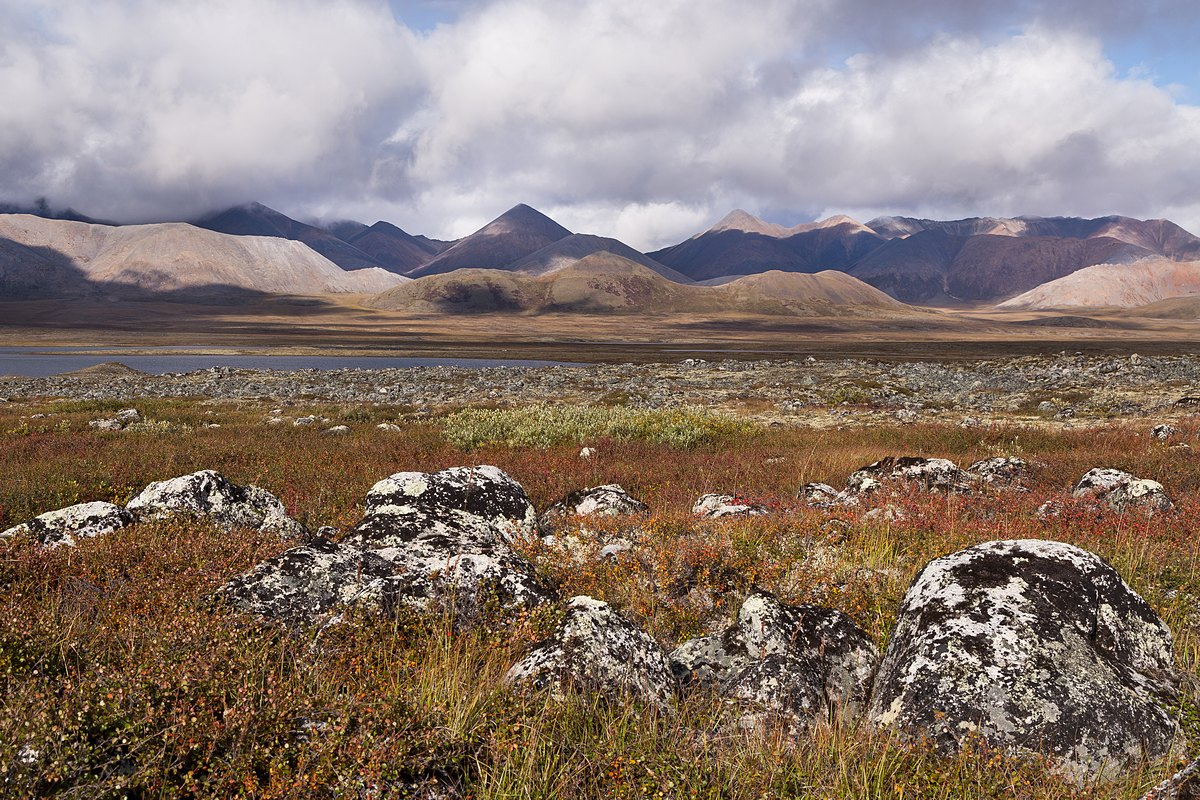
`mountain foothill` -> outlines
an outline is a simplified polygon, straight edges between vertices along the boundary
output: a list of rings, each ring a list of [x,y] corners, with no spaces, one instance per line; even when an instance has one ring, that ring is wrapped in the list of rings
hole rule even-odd
[[[418,314],[545,313],[717,314],[724,313],[809,316],[926,314],[932,309],[992,309],[1023,312],[1068,309],[1140,309],[1181,318],[1200,305],[1186,300],[1200,294],[1200,239],[1172,222],[1121,217],[984,217],[945,221],[885,216],[862,223],[843,215],[784,227],[738,209],[683,242],[647,254],[601,234],[575,233],[528,205],[519,204],[462,239],[446,241],[410,233],[387,221],[304,223],[257,202],[231,207],[189,222],[119,225],[93,220],[75,211],[54,212],[44,203],[29,208],[0,204],[0,300],[164,300],[229,303],[274,296],[346,295],[363,308]]]

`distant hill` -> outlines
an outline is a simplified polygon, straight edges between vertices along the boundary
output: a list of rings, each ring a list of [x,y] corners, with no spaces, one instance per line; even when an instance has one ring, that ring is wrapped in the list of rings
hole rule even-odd
[[[942,304],[960,302],[972,304],[1002,300],[1083,268],[1102,263],[1128,263],[1152,254],[1145,249],[1108,237],[1078,239],[1036,236],[1032,237],[989,234],[961,235],[930,228],[903,238],[893,238],[849,268],[849,273],[903,301],[913,303]]]
[[[198,227],[232,235],[274,237],[302,242],[316,252],[346,270],[357,270],[375,267],[388,268],[363,251],[328,231],[293,219],[260,203],[254,202],[229,208],[204,217],[194,223]]]
[[[45,219],[27,215],[0,215],[0,286],[14,287],[16,297],[75,297],[101,294],[140,298],[163,296],[173,298],[233,298],[246,293],[311,295],[331,293],[375,293],[404,282],[404,278],[376,268],[347,272],[301,243],[280,238],[225,235],[180,222],[118,227]]]
[[[912,309],[846,275],[830,272],[811,275],[776,273],[749,277],[718,287],[686,285],[671,281],[641,264],[610,252],[595,252],[560,270],[536,276],[504,270],[464,270],[424,277],[371,298],[366,303],[369,307],[418,313],[553,312],[616,313],[639,315],[714,313],[733,311],[741,313],[807,315],[905,313]]]
[[[593,254],[606,252],[614,254],[639,264],[672,281],[680,283],[692,283],[690,279],[678,272],[654,260],[616,239],[586,234],[572,234],[550,244],[511,264],[506,268],[512,271],[535,276],[552,273],[566,268]]]
[[[386,269],[402,275],[427,263],[439,254],[440,250],[428,239],[413,236],[396,226],[380,220],[369,227],[365,227],[347,240],[352,246],[365,253]]]
[[[466,268],[503,269],[550,244],[571,235],[570,231],[529,206],[518,204],[477,231],[460,240],[426,264],[408,273],[412,278],[444,273]]]
[[[983,217],[944,221],[906,217],[879,217],[864,225],[844,216],[791,227],[766,222],[738,209],[708,229],[677,245],[651,253],[651,257],[704,284],[726,283],[729,276],[758,273],[773,269],[794,272],[815,272],[826,268],[845,271],[905,302],[935,305],[977,305],[1006,299],[1076,271],[1102,263],[1125,264],[1155,255],[1175,260],[1200,260],[1200,239],[1167,220],[1140,220],[1117,216],[1088,219],[1061,217]]]
[[[1069,275],[1040,285],[997,306],[1001,309],[1026,310],[1046,310],[1072,308],[1131,308],[1148,306],[1166,300],[1200,294],[1200,261],[1181,262],[1155,256],[1129,264],[1102,264],[1079,270]]]
[[[883,239],[868,228],[845,216],[788,228],[763,221],[741,210],[736,210],[707,230],[680,244],[650,253],[650,257],[697,281],[732,275],[742,275],[774,270],[809,273],[832,269],[843,269],[882,244]]]

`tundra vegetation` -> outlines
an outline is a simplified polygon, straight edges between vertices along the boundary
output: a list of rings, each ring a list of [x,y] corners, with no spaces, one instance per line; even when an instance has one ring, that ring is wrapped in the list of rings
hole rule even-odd
[[[1051,539],[1076,545],[1105,557],[1172,629],[1176,667],[1184,677],[1177,754],[1134,765],[1115,780],[1081,785],[1038,758],[969,740],[958,753],[835,716],[797,732],[780,723],[747,732],[729,725],[727,703],[712,692],[690,692],[667,713],[652,705],[583,694],[557,698],[506,686],[504,675],[559,622],[561,607],[509,615],[481,606],[474,626],[457,625],[452,614],[345,614],[340,624],[320,628],[269,623],[212,600],[219,586],[295,544],[270,531],[219,528],[201,519],[144,521],[70,547],[46,548],[20,536],[0,544],[0,795],[77,797],[183,797],[764,798],[1137,798],[1200,751],[1196,682],[1200,645],[1200,428],[1191,417],[1176,417],[1170,442],[1149,435],[1154,419],[1114,420],[1090,429],[920,423],[820,429],[759,425],[702,411],[634,412],[624,408],[469,410],[417,420],[386,406],[295,404],[286,413],[328,418],[328,425],[269,425],[270,404],[190,400],[138,400],[143,426],[106,432],[87,425],[129,403],[43,400],[0,403],[0,530],[50,510],[88,501],[127,502],[150,482],[208,468],[271,491],[310,532],[329,525],[342,534],[362,517],[366,490],[388,474],[493,463],[522,483],[539,512],[573,490],[616,482],[650,507],[648,515],[588,521],[595,544],[570,549],[533,539],[515,544],[563,598],[584,594],[605,601],[669,650],[688,638],[723,629],[753,588],[848,614],[883,650],[910,580],[931,560],[990,539]],[[888,514],[869,514],[866,507],[811,508],[795,495],[804,483],[842,485],[855,469],[889,455],[941,456],[961,465],[992,456],[1020,456],[1032,465],[1027,492],[901,493]],[[1162,483],[1176,504],[1171,512],[1147,514],[1068,502],[1072,483],[1096,466],[1114,467]],[[710,491],[738,495],[772,513],[708,520],[692,514],[695,499]],[[635,539],[635,547],[600,558],[599,541]],[[1051,498],[1064,501],[1057,516],[1037,512]],[[321,430],[340,423],[351,429],[338,437]]]

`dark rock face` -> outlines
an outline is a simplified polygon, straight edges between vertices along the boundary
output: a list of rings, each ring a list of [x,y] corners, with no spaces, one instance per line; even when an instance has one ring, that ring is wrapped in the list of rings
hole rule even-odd
[[[971,490],[972,482],[969,475],[947,459],[937,458],[930,459],[910,456],[894,457],[889,456],[855,471],[848,479],[848,490],[855,493],[864,493],[872,490],[884,483],[903,483],[925,491],[950,492],[966,492]]]
[[[1071,491],[1074,497],[1101,500],[1117,512],[1138,509],[1149,513],[1169,511],[1175,506],[1161,484],[1153,480],[1137,478],[1127,472],[1109,468],[1094,468],[1085,474]]]
[[[305,532],[303,526],[288,516],[282,503],[273,495],[259,487],[234,484],[221,474],[212,470],[205,470],[163,481],[151,483],[125,507],[136,519],[165,519],[177,516],[192,516],[208,518],[224,528],[248,527],[275,533],[285,537],[302,536]]]
[[[988,542],[932,561],[913,582],[902,603],[897,625],[875,679],[869,713],[875,724],[926,735],[946,749],[955,749],[967,735],[978,735],[995,745],[1025,748],[1057,758],[1066,772],[1079,776],[1114,770],[1145,757],[1166,755],[1177,732],[1173,714],[1177,696],[1170,631],[1144,600],[1131,590],[1109,564],[1096,555],[1063,543],[1035,540]]]
[[[629,495],[624,488],[616,484],[611,484],[584,489],[572,492],[554,503],[544,511],[539,519],[539,525],[544,533],[550,533],[573,517],[611,517],[643,513],[649,510],[647,505]]]
[[[541,584],[531,564],[509,548],[510,540],[533,533],[535,514],[522,486],[496,467],[455,467],[435,473],[403,472],[380,481],[367,493],[367,514],[340,543],[324,541],[291,550],[267,561],[223,587],[220,594],[236,606],[264,616],[291,620],[314,619],[339,606],[352,605],[385,612],[402,605],[421,610],[441,607],[450,611],[458,625],[467,626],[478,620],[485,604],[493,599],[504,609],[531,608],[556,599],[553,591]]]
[[[769,509],[761,505],[749,502],[735,495],[711,493],[700,496],[694,505],[692,510],[694,515],[710,518],[715,518],[733,516],[757,516],[767,514]]]
[[[557,696],[563,696],[568,689],[601,694],[614,699],[636,697],[666,712],[676,692],[676,682],[665,654],[654,639],[603,602],[586,596],[577,596],[570,600],[564,620],[555,634],[535,647],[528,655],[511,668],[506,677],[507,682],[548,690]]]
[[[16,536],[30,536],[46,547],[74,546],[79,539],[105,535],[132,523],[133,517],[124,509],[108,502],[90,502],[75,505],[42,514],[25,523],[0,532],[0,539]]]
[[[879,653],[868,635],[842,612],[808,605],[787,606],[768,593],[756,591],[743,603],[735,623],[718,636],[701,637],[684,643],[670,654],[672,670],[685,685],[708,685],[757,709],[782,714],[801,724],[838,712],[848,719],[860,714],[863,708]]]

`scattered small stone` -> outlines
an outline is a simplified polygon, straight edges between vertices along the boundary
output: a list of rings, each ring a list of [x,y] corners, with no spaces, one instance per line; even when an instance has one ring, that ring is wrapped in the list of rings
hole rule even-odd
[[[592,458],[596,456],[598,451],[594,448],[590,447],[583,447],[578,456],[582,459],[588,459]]]
[[[393,423],[385,423],[377,424],[376,428],[379,430],[390,433],[398,433],[403,430],[400,426]]]
[[[302,417],[297,417],[293,422],[293,426],[309,426],[313,425],[317,422],[317,418],[314,416],[304,416]]]
[[[338,425],[325,429],[322,433],[325,435],[344,435],[348,434],[352,431],[348,426],[342,425]]]

